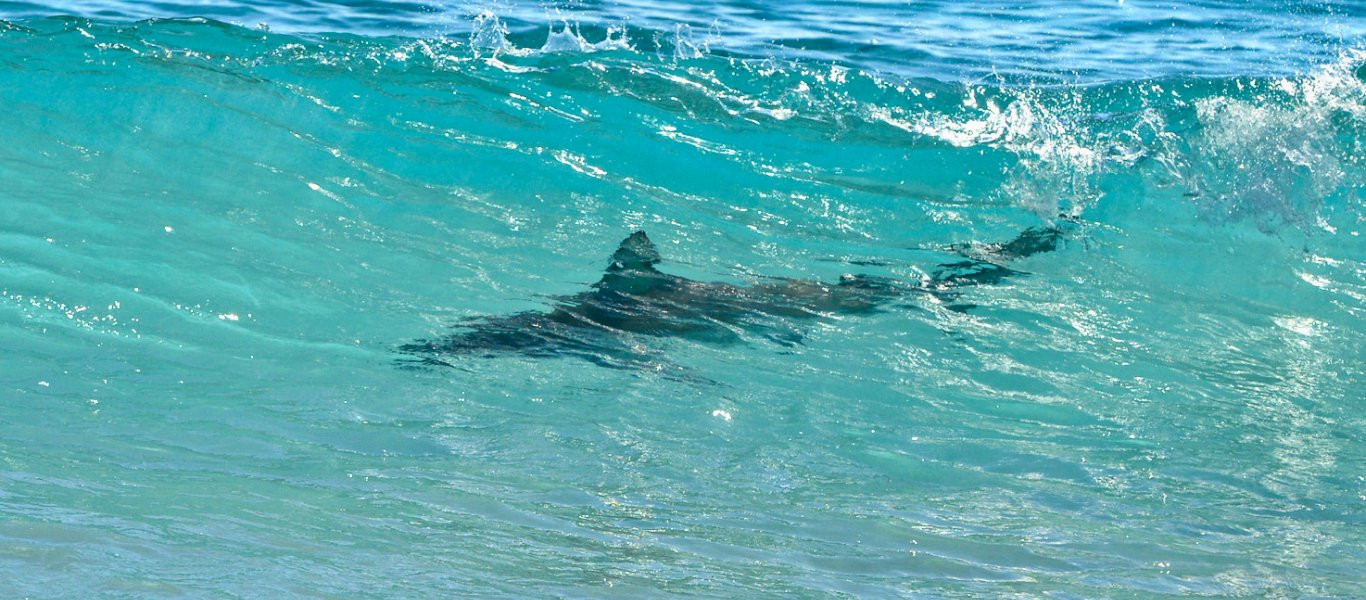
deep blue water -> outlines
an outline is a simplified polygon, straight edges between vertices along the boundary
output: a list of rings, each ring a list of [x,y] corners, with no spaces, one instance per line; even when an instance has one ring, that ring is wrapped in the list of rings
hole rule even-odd
[[[639,2],[564,3],[254,2],[0,2],[0,493],[0,597],[1058,597],[1359,597],[1366,558],[1366,324],[1366,10],[1360,2],[1134,2]],[[644,229],[660,254],[656,279],[611,279],[619,242]]]
[[[677,35],[701,50],[742,55],[828,61],[889,73],[952,80],[990,76],[1052,80],[1068,82],[1141,78],[1291,74],[1337,57],[1343,50],[1358,47],[1366,33],[1366,4],[1354,0],[1237,2],[1228,0],[1166,1],[1085,0],[1061,3],[990,0],[985,2],[849,0],[737,0],[698,2],[639,0],[539,2],[428,2],[352,0],[258,1],[207,0],[135,2],[100,0],[37,2],[0,0],[0,14],[15,20],[63,14],[113,20],[200,17],[252,27],[264,24],[277,31],[347,33],[367,36],[462,37],[479,27],[478,14],[495,15],[518,46],[541,47],[549,29],[571,26],[596,42],[608,27],[626,27],[631,44],[640,50],[670,43]]]

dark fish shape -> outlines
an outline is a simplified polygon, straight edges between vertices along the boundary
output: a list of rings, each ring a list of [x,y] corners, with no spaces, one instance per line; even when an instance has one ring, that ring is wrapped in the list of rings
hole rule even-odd
[[[613,368],[637,368],[659,364],[650,349],[640,344],[640,337],[678,337],[710,343],[727,344],[743,342],[745,333],[757,333],[783,346],[802,343],[798,322],[834,315],[853,315],[873,312],[893,301],[913,295],[930,295],[950,309],[962,311],[972,307],[956,303],[959,287],[996,283],[1021,273],[1003,265],[1008,261],[1055,250],[1065,236],[1061,225],[1028,229],[1014,240],[1000,244],[951,246],[951,250],[963,256],[963,260],[939,265],[927,278],[910,282],[870,275],[845,275],[833,283],[791,278],[770,278],[754,285],[697,281],[665,273],[656,268],[663,258],[644,231],[634,232],[618,246],[602,278],[583,293],[558,298],[549,311],[527,311],[504,316],[477,317],[461,323],[456,334],[402,345],[399,350],[425,364],[450,366],[445,357],[464,355],[490,357],[506,354],[546,357],[574,356]]]

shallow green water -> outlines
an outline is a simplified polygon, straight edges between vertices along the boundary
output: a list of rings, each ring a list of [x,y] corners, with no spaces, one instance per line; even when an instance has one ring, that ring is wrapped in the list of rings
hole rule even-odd
[[[1362,419],[1366,294],[1362,55],[1350,52],[1293,76],[1163,77],[1064,87],[913,79],[812,59],[713,55],[674,39],[648,51],[609,44],[560,52],[516,46],[486,14],[471,37],[294,36],[204,21],[124,22],[28,18],[0,24],[0,515],[0,596],[133,597],[767,596],[944,597],[1357,596],[1366,552],[1366,422]],[[1003,241],[1062,212],[1080,220],[1059,249],[1009,263],[1027,274],[964,291],[965,313],[914,297],[869,315],[792,320],[800,345],[746,333],[740,343],[622,334],[649,362],[615,370],[575,358],[443,356],[452,367],[415,368],[398,346],[446,333],[462,319],[540,309],[597,281],[621,238],[644,228],[665,257],[659,269],[698,280],[749,284],[775,276],[832,281],[849,272],[913,281],[954,256],[951,243]]]

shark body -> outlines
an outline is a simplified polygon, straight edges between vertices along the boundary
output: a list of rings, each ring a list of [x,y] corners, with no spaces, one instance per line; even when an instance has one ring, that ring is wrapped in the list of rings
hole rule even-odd
[[[834,315],[871,313],[896,300],[914,295],[928,295],[954,310],[965,310],[971,306],[954,303],[960,287],[996,283],[1021,273],[1005,266],[1004,262],[1056,249],[1065,234],[1060,226],[1030,228],[1011,242],[981,246],[962,245],[951,248],[964,257],[960,261],[942,264],[928,277],[912,282],[870,275],[846,275],[831,283],[803,279],[771,278],[750,286],[692,280],[659,271],[660,253],[643,230],[635,232],[620,243],[601,279],[584,292],[558,298],[552,309],[470,319],[458,326],[461,331],[441,338],[418,341],[401,346],[399,351],[419,358],[421,363],[450,366],[444,358],[457,355],[494,356],[513,353],[534,357],[575,356],[607,367],[626,368],[652,364],[651,351],[638,343],[635,336],[678,337],[719,344],[742,343],[745,333],[757,333],[782,345],[799,345],[802,334],[798,322]]]

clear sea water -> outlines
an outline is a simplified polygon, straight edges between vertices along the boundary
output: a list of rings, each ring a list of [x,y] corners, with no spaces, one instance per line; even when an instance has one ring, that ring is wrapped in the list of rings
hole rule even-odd
[[[931,598],[1363,597],[1366,575],[1366,10],[1362,2],[1090,1],[1063,4],[776,0],[445,3],[299,0],[142,2],[0,2],[0,598],[892,597]],[[1058,249],[1009,263],[1027,274],[964,290],[965,312],[914,299],[873,313],[791,321],[799,345],[745,332],[740,343],[622,334],[655,362],[614,370],[575,357],[443,356],[450,366],[415,366],[398,348],[478,317],[544,309],[597,281],[621,238],[642,228],[658,243],[666,273],[744,285],[779,276],[835,282],[845,273],[913,280],[953,257],[953,244],[1002,242],[1061,215],[1077,220]]]

